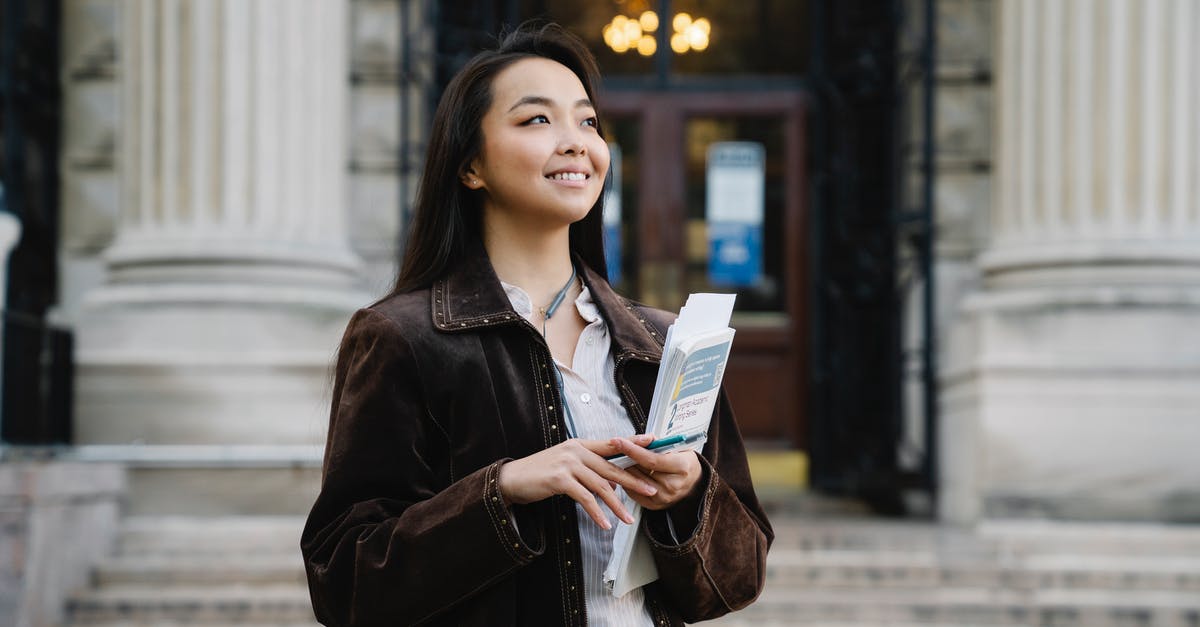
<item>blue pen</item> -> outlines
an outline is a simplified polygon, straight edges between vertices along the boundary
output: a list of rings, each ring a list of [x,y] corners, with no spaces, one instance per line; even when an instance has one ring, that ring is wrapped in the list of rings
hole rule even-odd
[[[695,442],[705,435],[704,433],[695,433],[688,435],[676,435],[658,439],[653,441],[645,447],[648,450],[654,450],[678,444],[683,444]],[[616,459],[625,455],[619,454],[605,457],[606,460]]]
[[[655,440],[648,444],[645,448],[649,450],[661,448],[685,441],[685,436],[681,434],[677,435]]]

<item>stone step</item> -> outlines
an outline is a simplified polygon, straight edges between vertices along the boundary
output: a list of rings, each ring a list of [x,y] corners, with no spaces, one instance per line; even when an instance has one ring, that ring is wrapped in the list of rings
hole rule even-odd
[[[158,585],[213,585],[232,582],[254,584],[304,585],[306,581],[302,558],[297,550],[293,555],[254,555],[238,556],[235,560],[225,555],[214,556],[141,555],[113,557],[96,567],[93,577],[94,584],[100,587],[133,584]]]
[[[968,529],[923,523],[868,520],[813,520],[784,516],[774,520],[777,540],[769,556],[767,590],[757,604],[712,624],[763,627],[774,625],[845,627],[851,625],[936,626],[992,625],[1109,626],[1200,626],[1200,526],[1000,522]],[[71,625],[95,627],[248,625],[254,627],[310,627],[313,621],[299,550],[301,516],[231,517],[134,517],[122,522],[117,554],[96,569],[94,589],[77,595],[70,604]]]
[[[1050,624],[1039,623],[1035,621],[1008,623],[990,623],[924,620],[914,622],[890,620],[868,623],[856,621],[813,619],[808,619],[797,617],[786,617],[772,618],[755,615],[752,611],[744,610],[702,623],[706,627],[875,627],[880,624],[889,627],[962,627],[1025,626],[1051,627]]]
[[[1046,552],[1105,555],[1200,555],[1200,525],[1180,525],[1145,523],[1082,523],[1026,521],[991,521],[972,528],[937,525],[926,522],[882,522],[874,520],[804,520],[793,516],[772,520],[775,533],[775,547],[817,550],[918,550],[981,556],[1033,554]]]
[[[942,586],[1006,588],[1016,590],[1055,588],[1070,589],[1147,590],[1151,589],[1200,592],[1200,558],[1151,556],[1039,555],[989,561],[937,556],[931,553],[871,551],[806,551],[778,549],[768,555],[768,581],[774,586],[813,587],[891,587],[924,588]]]
[[[1200,602],[1194,593],[1150,591],[1126,591],[1118,594],[1102,591],[1047,590],[1043,591],[1015,591],[978,588],[945,588],[921,591],[888,589],[858,590],[817,589],[813,590],[769,588],[755,604],[715,624],[793,625],[844,624],[875,625],[909,624],[960,625],[1038,625],[1096,627],[1139,625],[1180,626],[1200,624]]]
[[[80,593],[68,601],[67,612],[70,625],[126,624],[159,625],[175,622],[188,624],[207,623],[227,625],[260,624],[309,624],[314,620],[307,588],[299,585],[243,585],[216,586],[171,586],[119,585],[105,586]]]
[[[132,517],[123,522],[118,536],[117,553],[124,555],[152,554],[157,555],[193,555],[220,554],[241,556],[246,555],[279,554],[299,555],[300,537],[304,522],[303,517],[285,516],[238,516],[232,517]]]
[[[906,551],[951,550],[957,552],[986,552],[986,548],[971,531],[954,528],[941,528],[927,523],[899,523],[855,520],[837,521],[785,518],[771,520],[775,535],[772,549],[832,550],[873,550]]]
[[[140,621],[121,620],[119,621],[110,621],[87,623],[87,627],[231,627],[229,623],[216,623],[206,622],[202,623],[189,621],[164,621],[160,620]],[[259,622],[253,623],[241,622],[237,623],[237,627],[323,627],[314,620],[310,622]]]

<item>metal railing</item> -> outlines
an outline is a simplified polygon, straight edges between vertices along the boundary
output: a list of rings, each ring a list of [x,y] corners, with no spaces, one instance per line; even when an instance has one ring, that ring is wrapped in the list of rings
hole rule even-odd
[[[48,324],[38,316],[10,310],[1,310],[0,316],[3,326],[4,358],[2,402],[0,406],[0,441],[9,444],[66,444],[72,441],[72,419],[74,371],[73,347],[74,339],[71,330]]]

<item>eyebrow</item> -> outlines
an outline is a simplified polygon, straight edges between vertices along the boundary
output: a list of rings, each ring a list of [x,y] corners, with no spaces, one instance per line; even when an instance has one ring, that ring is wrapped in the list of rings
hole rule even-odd
[[[508,111],[510,112],[524,105],[531,105],[550,106],[554,104],[551,99],[541,96],[530,95],[520,98]],[[590,99],[584,98],[574,102],[575,108],[587,107],[594,108],[594,106]]]

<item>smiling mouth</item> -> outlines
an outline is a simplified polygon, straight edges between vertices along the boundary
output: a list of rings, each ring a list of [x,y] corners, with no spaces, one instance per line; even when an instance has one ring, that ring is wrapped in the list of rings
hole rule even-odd
[[[581,181],[591,178],[587,174],[575,172],[561,172],[546,176],[545,178],[552,180]]]

